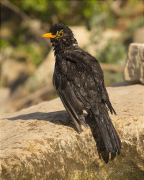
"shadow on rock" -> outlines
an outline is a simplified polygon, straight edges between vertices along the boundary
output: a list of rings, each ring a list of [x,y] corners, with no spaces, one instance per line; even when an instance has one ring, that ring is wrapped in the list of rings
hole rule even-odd
[[[9,120],[13,120],[11,121],[16,120],[39,120],[48,121],[55,124],[60,124],[59,121],[64,122],[66,122],[68,118],[69,117],[67,112],[64,109],[63,111],[49,112],[50,113],[41,112],[37,112],[21,115],[10,118],[6,118]],[[70,124],[66,125],[63,126],[67,126],[73,128],[76,132],[77,130],[73,123],[71,122]]]
[[[9,118],[6,119],[11,120],[42,120],[51,122],[57,124],[59,123],[59,120],[65,120],[65,122],[68,117],[68,113],[67,115],[66,111],[62,110],[64,111],[48,112],[50,113],[41,112],[37,112],[26,114],[13,117]]]
[[[65,122],[68,118],[68,116],[67,112],[63,110],[64,111],[59,111],[46,113],[42,112],[37,112],[28,114],[20,115],[15,117],[9,118],[6,119],[10,120],[39,120],[48,121],[55,124],[59,124],[59,121]],[[109,153],[107,152],[103,142],[102,137],[95,121],[92,117],[86,117],[86,121],[90,128],[93,136],[96,143],[97,148],[100,160],[101,158],[106,162],[104,163],[108,163],[109,157]],[[70,124],[66,125],[64,125],[72,128],[77,131],[76,128],[72,122]]]

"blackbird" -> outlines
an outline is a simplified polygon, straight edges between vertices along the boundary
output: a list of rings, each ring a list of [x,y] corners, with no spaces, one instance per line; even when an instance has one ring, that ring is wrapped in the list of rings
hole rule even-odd
[[[97,59],[88,53],[81,49],[78,45],[77,41],[74,37],[72,30],[67,26],[63,24],[54,24],[50,29],[50,33],[44,34],[43,37],[50,38],[50,42],[51,42],[54,49],[55,61],[55,67],[53,77],[53,83],[60,98],[71,119],[75,125],[79,133],[83,132],[82,131],[81,125],[88,127],[83,114],[84,110],[91,116],[95,119],[95,122],[100,132],[106,151],[112,154],[115,158],[116,154],[120,154],[121,142],[119,137],[113,125],[109,116],[108,110],[110,110],[111,114],[116,114],[116,113],[111,103],[106,89],[104,83],[104,77],[103,72]]]

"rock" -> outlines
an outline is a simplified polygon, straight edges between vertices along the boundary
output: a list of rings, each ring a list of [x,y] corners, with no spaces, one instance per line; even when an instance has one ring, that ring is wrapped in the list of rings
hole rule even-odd
[[[37,90],[34,92],[33,92],[28,95],[27,96],[25,92],[24,92],[22,91],[24,96],[24,93],[25,93],[25,96],[22,98],[16,100],[12,99],[11,100],[7,106],[9,107],[7,112],[15,112],[24,108],[26,108],[39,103],[44,101],[45,100],[50,100],[54,98],[54,93],[55,89],[54,86],[49,84],[49,85],[46,86]],[[17,92],[18,93],[21,89],[18,89]],[[12,107],[14,108],[11,108]]]
[[[1,121],[1,178],[4,180],[22,180],[26,179],[31,180],[61,179],[65,180],[70,179],[76,180],[83,179],[95,180],[108,179],[143,179],[144,171],[143,161],[144,161],[143,147],[144,139],[143,132],[144,128],[143,117],[143,85],[132,85],[126,86],[115,87],[108,87],[107,89],[112,103],[118,115],[110,115],[114,125],[120,136],[122,144],[121,154],[107,164],[103,162],[104,154],[100,153],[103,158],[99,160],[98,147],[98,143],[97,146],[94,137],[97,137],[95,122],[91,119],[87,119],[87,122],[91,128],[83,129],[84,131],[80,134],[77,133],[73,124],[65,126],[63,125],[59,125],[59,120],[65,121],[68,117],[68,116],[59,98],[48,102],[44,102],[26,109],[13,113],[3,114]]]
[[[133,43],[129,45],[128,53],[127,55],[127,59],[124,71],[124,80],[127,82],[136,83],[140,83],[144,84],[144,61],[143,57],[144,49],[144,44],[141,44]]]
[[[2,62],[2,85],[5,87],[10,87],[12,91],[14,89],[18,86],[18,85],[25,81],[25,79],[29,76],[31,72],[31,68],[29,68],[26,64],[22,63],[19,62],[12,59],[7,59]]]
[[[73,31],[73,35],[74,34],[79,46],[82,48],[89,44],[90,42],[90,36],[91,32],[87,30],[88,29],[84,26],[72,26],[69,28]]]
[[[54,53],[52,49],[48,54],[46,58],[43,62],[37,69],[33,74],[32,76],[28,78],[24,84],[24,89],[25,87],[28,91],[32,91],[43,86],[50,84],[52,84],[52,78],[54,70],[55,60]]]
[[[1,114],[3,114],[7,112],[8,110],[8,106],[7,106],[9,101],[10,95],[10,89],[9,88],[5,88],[1,87],[0,89],[1,101]]]

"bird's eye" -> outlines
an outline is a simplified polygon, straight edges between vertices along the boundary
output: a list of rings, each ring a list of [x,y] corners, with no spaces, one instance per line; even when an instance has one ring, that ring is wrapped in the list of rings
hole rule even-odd
[[[59,36],[63,36],[63,31],[60,31],[59,34]]]
[[[62,37],[63,35],[63,31],[57,31],[56,36],[58,37]]]

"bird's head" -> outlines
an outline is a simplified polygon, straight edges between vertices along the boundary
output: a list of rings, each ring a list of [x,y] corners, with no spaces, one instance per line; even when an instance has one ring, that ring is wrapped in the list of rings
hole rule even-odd
[[[57,49],[62,50],[63,50],[68,47],[74,44],[77,44],[77,42],[75,38],[74,37],[73,33],[69,27],[63,24],[54,24],[50,29],[50,33],[47,33],[43,35],[43,37],[50,38],[52,45],[56,51]]]

